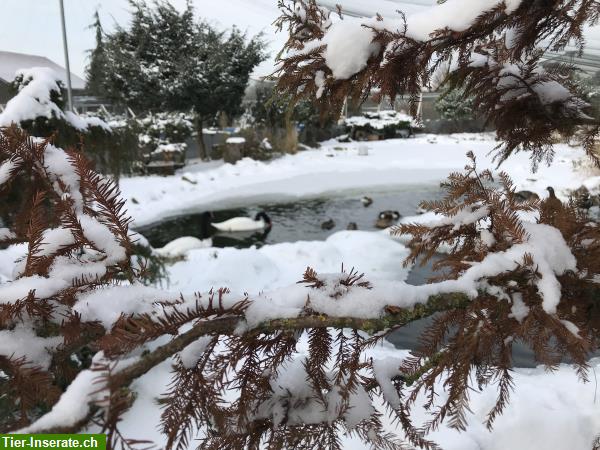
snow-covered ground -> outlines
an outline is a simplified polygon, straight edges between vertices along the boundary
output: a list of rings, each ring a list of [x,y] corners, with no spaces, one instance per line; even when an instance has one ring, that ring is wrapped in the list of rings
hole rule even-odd
[[[554,373],[548,373],[541,367],[534,369],[516,369],[514,375],[515,389],[511,396],[511,400],[503,415],[498,418],[492,432],[488,431],[483,423],[490,408],[494,405],[497,393],[493,386],[480,393],[472,392],[470,396],[472,414],[467,413],[468,425],[466,432],[458,432],[443,426],[429,436],[445,450],[591,450],[593,441],[600,429],[599,401],[597,397],[597,387],[594,381],[585,384],[580,382],[570,366],[564,365]],[[171,372],[170,362],[164,362],[131,385],[139,396],[132,408],[125,414],[121,429],[126,436],[153,440],[160,449],[164,440],[158,428],[161,410],[156,403],[157,394],[166,391]],[[371,350],[368,355],[378,359],[406,356],[406,352],[396,350],[389,343]],[[344,439],[344,448],[348,450],[365,450],[369,449],[360,442]],[[413,415],[417,421],[426,418],[423,411],[415,410]],[[590,362],[595,373],[600,371],[600,360]],[[195,448],[195,443],[191,442],[190,449]],[[396,425],[389,425],[397,430]]]
[[[134,219],[134,225],[142,226],[174,216],[211,209],[224,209],[242,206],[252,202],[281,201],[335,194],[341,191],[355,191],[359,193],[366,190],[395,188],[405,185],[438,185],[450,172],[462,170],[467,162],[466,152],[470,150],[476,153],[479,169],[496,167],[490,153],[498,144],[490,134],[461,134],[447,136],[423,135],[413,139],[402,139],[362,143],[342,143],[327,141],[318,149],[305,151],[268,162],[256,161],[246,158],[234,165],[228,164],[219,165],[198,163],[187,167],[174,176],[136,177],[121,179],[120,188],[127,201],[127,209]],[[551,167],[541,166],[536,174],[531,174],[528,156],[524,152],[510,158],[500,167],[511,175],[518,188],[533,191],[543,196],[548,185],[554,186],[558,194],[565,193],[567,189],[577,189],[589,175],[583,171],[576,171],[575,167],[584,156],[582,150],[561,144],[556,146],[556,157]],[[359,156],[359,147],[367,145],[368,156]]]

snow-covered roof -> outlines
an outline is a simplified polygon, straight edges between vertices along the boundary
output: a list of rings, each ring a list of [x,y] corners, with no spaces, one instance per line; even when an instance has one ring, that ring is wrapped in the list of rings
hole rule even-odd
[[[0,51],[0,78],[6,82],[11,82],[15,77],[17,71],[21,69],[28,69],[34,67],[45,67],[53,69],[59,76],[64,85],[67,86],[66,73],[66,69],[46,57],[5,51]],[[85,89],[86,82],[81,78],[71,72],[71,81],[73,89]]]

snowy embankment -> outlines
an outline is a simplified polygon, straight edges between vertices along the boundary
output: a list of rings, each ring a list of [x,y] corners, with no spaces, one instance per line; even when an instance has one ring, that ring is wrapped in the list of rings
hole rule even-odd
[[[497,143],[490,134],[462,134],[446,136],[423,135],[416,138],[363,143],[342,143],[327,141],[318,149],[305,151],[266,162],[244,159],[233,165],[195,164],[187,167],[173,176],[132,177],[121,180],[120,187],[127,202],[127,209],[134,219],[134,226],[143,226],[174,216],[211,209],[222,209],[245,206],[250,202],[281,201],[299,198],[308,198],[343,191],[361,191],[377,189],[391,189],[407,185],[435,185],[445,179],[450,172],[462,170],[467,161],[466,152],[472,150],[477,157],[479,169],[495,168],[491,153]],[[575,170],[575,165],[584,155],[580,149],[561,144],[555,146],[556,156],[551,167],[541,166],[536,174],[531,174],[528,154],[517,154],[507,160],[500,169],[509,172],[519,189],[531,190],[543,197],[547,186],[553,185],[559,194],[567,189],[579,188],[587,175]],[[368,146],[368,156],[358,156],[359,146]]]

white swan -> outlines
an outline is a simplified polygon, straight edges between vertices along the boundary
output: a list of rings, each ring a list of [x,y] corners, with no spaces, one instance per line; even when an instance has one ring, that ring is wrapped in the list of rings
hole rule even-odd
[[[259,212],[254,219],[247,217],[238,217],[232,218],[223,222],[216,223],[212,223],[213,227],[221,231],[229,232],[246,231],[256,231],[270,228],[272,225],[270,219],[265,212]]]
[[[203,240],[190,236],[184,236],[169,242],[164,247],[155,249],[155,252],[161,256],[170,257],[176,257],[181,256],[191,250],[201,248],[207,248],[212,246],[212,239],[208,238]]]

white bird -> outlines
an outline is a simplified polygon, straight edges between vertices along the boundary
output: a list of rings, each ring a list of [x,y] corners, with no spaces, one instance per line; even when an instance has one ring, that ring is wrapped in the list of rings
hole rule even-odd
[[[202,248],[208,248],[212,246],[212,238],[203,239],[203,240],[190,236],[184,236],[169,242],[164,247],[155,249],[155,252],[161,256],[170,257],[175,257],[182,256],[190,250]]]
[[[213,227],[221,231],[230,232],[255,231],[271,228],[272,224],[270,219],[265,212],[259,212],[254,219],[247,217],[235,217],[219,223],[212,223]]]

